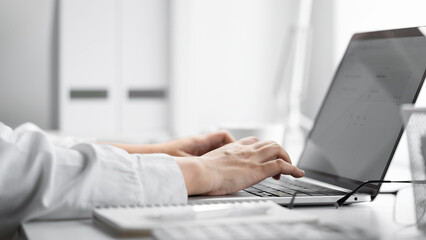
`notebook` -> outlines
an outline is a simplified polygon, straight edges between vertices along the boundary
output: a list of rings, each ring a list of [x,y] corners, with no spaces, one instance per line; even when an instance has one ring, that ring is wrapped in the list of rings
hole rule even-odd
[[[272,223],[279,224],[300,223],[304,223],[308,224],[317,222],[317,217],[313,215],[282,207],[270,201],[258,200],[260,201],[234,202],[212,203],[180,205],[118,207],[98,208],[94,209],[93,213],[94,221],[104,227],[121,236],[149,235],[155,230],[167,230],[185,227],[186,228],[194,228],[205,226],[222,228],[224,226],[231,229],[242,224],[249,224],[258,225]]]
[[[304,205],[334,204],[339,199],[366,180],[383,180],[403,131],[403,125],[399,113],[400,105],[415,102],[425,77],[426,55],[426,27],[414,27],[416,28],[399,29],[373,32],[357,33],[352,38],[322,104],[297,166],[305,171],[305,177],[298,180],[283,175],[279,181],[270,178],[243,191],[225,196],[199,196],[189,198],[193,202],[231,200],[268,199],[283,205],[293,204]],[[379,191],[380,185],[370,184],[360,189],[358,194],[351,196],[345,203],[353,203],[369,201],[375,198]]]

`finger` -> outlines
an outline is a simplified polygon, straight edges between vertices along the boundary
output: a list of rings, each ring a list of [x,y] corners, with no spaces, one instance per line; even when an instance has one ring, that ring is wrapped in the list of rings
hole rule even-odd
[[[305,171],[301,170],[295,166],[290,164],[282,159],[277,159],[275,160],[274,160],[263,163],[263,169],[265,176],[265,178],[272,176],[277,176],[275,175],[281,174],[290,175],[297,178],[302,177],[303,177],[305,173],[303,172]]]
[[[261,147],[275,143],[274,141],[261,141],[254,143],[253,146],[254,149],[260,149]]]
[[[214,138],[216,138],[220,140],[223,145],[230,143],[235,142],[235,141],[234,137],[227,131],[224,130],[220,131],[219,131],[212,134]]]
[[[249,145],[257,142],[260,140],[256,137],[252,136],[253,137],[248,137],[240,139],[238,142],[243,145]]]
[[[261,161],[267,161],[273,159],[278,159],[278,158],[282,159],[287,162],[291,164],[292,163],[291,159],[289,155],[278,143],[274,142],[270,142],[269,144],[263,145],[260,149],[259,147],[258,152],[262,158]]]
[[[231,135],[228,132],[224,131],[220,131],[208,134],[207,134],[202,137],[203,140],[201,140],[210,146],[208,147],[207,151],[210,151],[223,146],[229,143],[231,143],[235,141]]]

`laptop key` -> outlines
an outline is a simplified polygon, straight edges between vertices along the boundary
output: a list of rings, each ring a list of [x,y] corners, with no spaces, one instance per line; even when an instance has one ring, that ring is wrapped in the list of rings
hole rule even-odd
[[[244,189],[246,191],[250,191],[248,192],[253,191],[260,191],[258,189],[251,187]]]
[[[277,197],[277,195],[267,192],[263,192],[259,194],[260,196],[265,197]]]
[[[272,196],[285,197],[291,197],[295,195],[300,197],[303,196],[316,196],[337,195],[341,195],[345,193],[343,192],[328,188],[322,186],[314,185],[313,184],[291,179],[282,179],[278,181],[269,179],[267,179],[255,185],[248,189],[251,193],[259,196],[268,197]]]
[[[267,186],[259,185],[255,185],[254,188],[256,188],[260,190],[266,191],[267,192],[275,190],[274,189]]]
[[[244,190],[246,192],[256,196],[263,197],[259,194],[261,194],[261,192],[257,192]]]
[[[251,190],[246,190],[246,191],[251,193],[256,194],[256,195],[261,193],[265,191],[254,189],[249,189]]]
[[[279,191],[272,191],[274,192],[270,192],[272,193],[279,197],[290,197],[293,195]]]

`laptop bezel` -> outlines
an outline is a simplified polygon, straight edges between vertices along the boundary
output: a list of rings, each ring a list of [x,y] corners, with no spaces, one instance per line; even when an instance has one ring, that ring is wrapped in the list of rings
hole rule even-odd
[[[323,110],[325,102],[330,93],[332,87],[336,80],[337,74],[341,69],[343,61],[347,54],[351,42],[355,40],[380,39],[410,37],[426,37],[420,29],[423,28],[426,33],[426,27],[415,27],[411,28],[407,28],[387,30],[370,32],[356,33],[353,35],[335,72],[332,80],[323,99],[319,109],[315,117],[314,123],[305,140],[309,140],[316,126],[318,118]],[[323,182],[348,189],[354,189],[364,181],[361,181],[343,177],[305,168],[305,176]],[[383,180],[389,167],[404,131],[404,126],[401,121],[402,126],[382,174],[379,180]],[[371,195],[373,201],[379,191],[381,184],[376,185],[372,184],[366,186],[358,192]],[[411,103],[415,103],[422,88],[426,75],[426,67],[419,85]],[[300,167],[302,157],[305,152],[307,143],[309,141],[305,141],[303,150],[298,162],[297,166]]]

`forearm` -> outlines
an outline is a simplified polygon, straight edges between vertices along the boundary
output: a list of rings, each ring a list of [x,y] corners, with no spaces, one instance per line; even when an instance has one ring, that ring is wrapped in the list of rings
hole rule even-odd
[[[176,157],[175,160],[182,172],[187,190],[188,195],[198,195],[206,193],[210,191],[212,187],[212,176],[211,178],[212,171],[207,168],[200,157]]]
[[[57,147],[50,141],[49,137],[40,130],[33,128],[27,129],[21,126],[14,131],[0,122],[0,204],[0,220],[6,220],[0,223],[0,239],[9,238],[21,222],[37,219],[56,219],[90,217],[93,207],[111,205],[164,204],[178,204],[187,202],[187,195],[185,183],[181,170],[172,157],[164,154],[129,154],[122,150],[113,147],[95,144],[81,144],[75,145],[71,148]]]
[[[199,157],[175,157],[175,160],[179,167],[182,172],[187,190],[188,195],[197,195],[202,194],[208,192],[208,185],[205,172],[206,172],[205,168],[200,161]],[[122,149],[126,151],[131,154],[138,153],[165,153],[167,152],[161,144],[149,144],[145,145],[137,144],[106,143],[101,144],[111,145]]]
[[[166,149],[164,149],[163,144],[159,143],[157,144],[131,144],[113,143],[100,143],[114,146],[122,149],[126,151],[131,154],[138,153],[142,154],[159,153],[167,153]]]
[[[234,140],[228,133],[223,131],[218,131],[220,132],[216,132],[198,136],[187,137],[165,142],[161,143],[153,144],[148,144],[144,145],[140,144],[131,144],[109,143],[103,143],[110,145],[121,148],[130,153],[140,153],[144,154],[149,153],[165,153],[172,156],[183,157],[200,156],[204,155],[204,154],[234,141]]]

